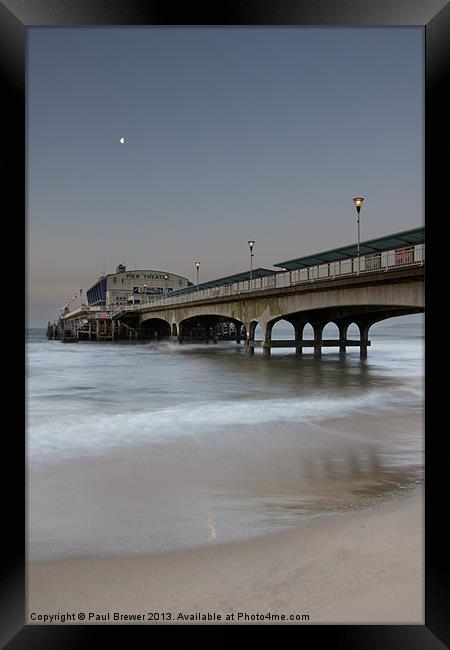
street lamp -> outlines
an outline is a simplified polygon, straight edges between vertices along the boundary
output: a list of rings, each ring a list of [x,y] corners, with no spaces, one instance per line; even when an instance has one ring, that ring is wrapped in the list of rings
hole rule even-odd
[[[358,275],[360,271],[360,212],[362,204],[365,198],[361,197],[355,197],[353,200],[355,206],[357,211],[358,236],[357,250],[358,262]]]
[[[199,273],[200,261],[196,261],[195,263],[197,276],[197,292],[199,289]]]
[[[168,290],[167,285],[168,279],[168,275],[166,275],[168,274],[164,275],[165,285],[165,294],[167,295]]]
[[[147,285],[148,284],[144,283],[144,301],[147,302],[147,295],[146,288],[147,290]]]
[[[252,280],[253,269],[252,268],[253,249],[255,242],[254,240],[248,240],[248,243],[250,251],[250,280]]]

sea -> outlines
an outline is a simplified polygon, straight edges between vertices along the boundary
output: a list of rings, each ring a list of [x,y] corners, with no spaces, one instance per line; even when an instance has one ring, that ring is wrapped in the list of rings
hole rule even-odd
[[[207,345],[172,342],[80,342],[72,345],[46,339],[45,329],[27,329],[26,340],[27,559],[45,561],[81,556],[146,554],[221,543],[274,533],[307,523],[318,517],[338,516],[377,505],[406,494],[423,483],[424,449],[424,315],[396,317],[372,326],[367,360],[360,360],[358,347],[349,347],[344,358],[335,348],[324,348],[321,359],[313,359],[312,348],[305,348],[300,359],[291,348],[275,348],[267,358],[257,348],[251,357],[243,345],[230,341]],[[282,320],[273,330],[272,338],[293,339],[292,327]],[[327,325],[323,338],[337,338],[337,330]],[[358,331],[350,328],[348,338],[358,338]]]

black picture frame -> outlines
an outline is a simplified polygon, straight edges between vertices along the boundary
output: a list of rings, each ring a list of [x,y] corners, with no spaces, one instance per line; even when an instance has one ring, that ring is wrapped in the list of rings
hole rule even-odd
[[[28,28],[33,26],[140,25],[250,25],[423,26],[425,33],[425,212],[428,217],[427,247],[433,261],[426,269],[427,308],[426,315],[426,373],[429,377],[436,345],[431,348],[439,310],[438,294],[446,277],[442,274],[444,255],[438,253],[439,221],[447,217],[446,206],[447,165],[440,158],[448,128],[448,109],[444,99],[444,79],[449,59],[450,6],[446,0],[298,0],[237,0],[203,6],[186,4],[179,9],[166,2],[142,0],[0,0],[0,63],[2,86],[3,126],[3,202],[9,198],[11,205],[4,213],[3,227],[13,225],[15,230],[3,240],[15,244],[15,251],[25,239],[26,194],[25,189],[25,139],[26,37]],[[426,381],[426,440],[425,625],[300,625],[288,628],[297,642],[306,643],[308,647],[329,643],[332,648],[400,649],[407,650],[439,649],[449,644],[448,542],[441,523],[446,517],[446,494],[445,417],[436,425],[431,425],[431,414],[439,407],[431,381]],[[29,626],[24,624],[25,596],[25,531],[24,518],[25,496],[25,418],[19,415],[17,431],[11,426],[3,427],[2,499],[4,528],[2,538],[4,546],[0,587],[0,644],[12,650],[23,648],[87,648],[101,644],[111,626]],[[23,376],[20,355],[14,350],[13,363],[4,365],[4,375],[18,367],[17,382],[7,381],[6,405],[18,398],[15,413],[23,413]],[[112,626],[115,639],[119,644],[132,630],[140,634],[155,630],[147,626]],[[16,329],[20,311],[14,303],[13,311],[3,309],[9,337]],[[194,626],[180,626],[185,641],[192,636]],[[223,626],[221,631],[224,641],[234,628]],[[26,246],[22,266],[26,271]],[[276,627],[277,636],[287,628]]]

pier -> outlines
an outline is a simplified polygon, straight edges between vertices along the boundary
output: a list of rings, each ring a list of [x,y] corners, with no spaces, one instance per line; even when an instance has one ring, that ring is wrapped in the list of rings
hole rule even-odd
[[[216,343],[220,340],[233,340],[244,345],[250,355],[260,348],[264,356],[270,356],[272,348],[290,347],[300,358],[304,348],[313,348],[314,357],[320,359],[323,347],[336,347],[343,356],[348,347],[359,347],[361,359],[365,359],[370,346],[369,329],[374,323],[397,316],[424,312],[425,240],[424,227],[361,243],[360,255],[355,255],[355,246],[344,247],[277,264],[282,270],[255,269],[251,274],[246,272],[154,297],[151,301],[128,305],[82,305],[61,316],[59,323],[48,326],[48,337],[66,342],[77,340],[97,341],[140,340]],[[289,340],[272,340],[273,325],[283,319],[293,326],[295,337]],[[339,338],[323,339],[323,328],[330,322],[336,324]],[[359,338],[353,339],[346,335],[351,324],[358,326]],[[313,339],[303,336],[306,324],[312,325]],[[254,335],[259,324],[262,337],[257,340]]]

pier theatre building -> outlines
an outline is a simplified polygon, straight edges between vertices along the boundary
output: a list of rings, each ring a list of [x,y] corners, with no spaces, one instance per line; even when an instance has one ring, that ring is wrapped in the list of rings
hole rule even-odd
[[[155,270],[127,270],[125,265],[120,264],[116,268],[116,272],[102,276],[98,280],[92,287],[87,290],[87,298],[89,306],[103,306],[108,308],[130,304],[138,304],[153,301],[156,297],[193,285],[188,279],[172,273]]]

